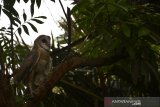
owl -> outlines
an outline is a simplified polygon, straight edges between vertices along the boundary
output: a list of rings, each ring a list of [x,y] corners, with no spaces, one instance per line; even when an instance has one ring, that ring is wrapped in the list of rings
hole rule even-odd
[[[49,51],[50,49],[50,37],[45,35],[40,35],[39,38],[38,36],[34,42],[34,45],[31,51],[28,55],[20,65],[20,69],[19,67],[18,71],[13,78],[14,78],[14,81],[18,82],[22,81],[25,85],[29,87],[31,93],[44,81],[45,81],[47,77],[51,70],[52,63],[52,59],[51,59]]]

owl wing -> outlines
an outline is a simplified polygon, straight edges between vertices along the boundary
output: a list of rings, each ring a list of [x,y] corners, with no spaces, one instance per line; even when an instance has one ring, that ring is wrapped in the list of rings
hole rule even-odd
[[[18,70],[18,71],[13,78],[14,78],[14,81],[18,82],[23,81],[24,82],[28,81],[28,78],[32,71],[32,70],[38,61],[40,56],[39,52],[35,51],[32,50],[24,60],[21,64],[19,69]]]

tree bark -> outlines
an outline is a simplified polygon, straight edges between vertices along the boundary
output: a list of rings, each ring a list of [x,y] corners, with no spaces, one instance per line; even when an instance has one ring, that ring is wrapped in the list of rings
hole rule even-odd
[[[126,55],[122,53],[123,54],[119,54],[111,57],[98,58],[92,59],[85,59],[78,57],[73,57],[69,59],[67,59],[63,61],[58,65],[53,73],[54,74],[51,74],[48,78],[48,80],[43,82],[40,87],[37,88],[34,93],[35,94],[34,98],[24,104],[23,107],[36,107],[36,105],[37,105],[39,101],[43,100],[48,93],[52,91],[51,90],[55,84],[59,81],[64,74],[70,70],[71,70],[78,67],[90,66],[95,67],[107,65],[110,65],[126,57]]]
[[[13,95],[11,85],[10,87],[9,79],[5,76],[7,75],[4,75],[0,70],[0,107],[16,107],[15,98]]]

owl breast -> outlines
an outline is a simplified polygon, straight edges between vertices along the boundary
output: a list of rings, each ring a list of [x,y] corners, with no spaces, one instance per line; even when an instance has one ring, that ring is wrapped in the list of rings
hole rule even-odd
[[[31,81],[34,81],[34,84],[32,84],[32,89],[36,88],[36,87],[40,86],[41,83],[47,79],[47,77],[51,70],[52,61],[50,57],[46,59],[48,59],[49,60],[43,59],[39,59],[39,60],[36,66],[35,67],[34,72],[33,70],[34,74],[33,73],[34,77],[33,76],[34,80]]]

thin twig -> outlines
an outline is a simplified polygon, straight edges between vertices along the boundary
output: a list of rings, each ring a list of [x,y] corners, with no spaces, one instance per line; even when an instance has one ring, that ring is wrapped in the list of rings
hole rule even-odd
[[[81,38],[77,40],[70,44],[70,46],[71,47],[67,46],[55,51],[57,53],[59,53],[63,51],[68,49],[69,48],[71,48],[77,45],[78,45],[87,39],[91,39],[95,37],[95,35],[92,35],[93,31],[91,32],[85,36],[84,36]],[[54,54],[54,53],[53,52],[53,54]]]
[[[11,50],[12,56],[11,54],[12,61],[11,59],[12,63],[12,70],[14,74],[15,68],[15,61],[14,54],[15,56],[14,51],[14,46],[13,33],[13,20],[12,16],[10,20],[11,34]]]
[[[61,1],[62,0],[59,0],[59,2],[60,4],[64,14],[67,20],[67,15],[65,11],[64,7]]]
[[[72,38],[71,34],[72,36],[71,29],[71,15],[70,8],[67,7],[67,20],[68,34],[68,45],[69,49],[68,47],[68,52],[70,52],[71,46],[70,48],[71,42],[71,36]]]

